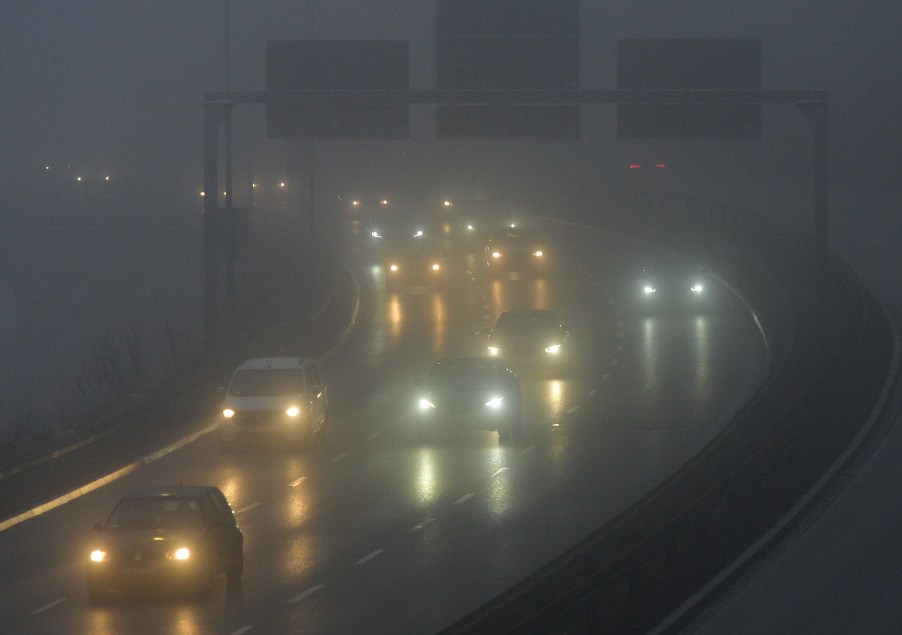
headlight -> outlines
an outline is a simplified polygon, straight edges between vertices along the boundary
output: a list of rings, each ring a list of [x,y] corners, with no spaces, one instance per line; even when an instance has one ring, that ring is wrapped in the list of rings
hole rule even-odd
[[[433,265],[432,263],[431,269],[434,271],[438,271],[440,268],[440,264],[436,263],[434,263]]]
[[[418,405],[419,409],[424,410],[434,409],[435,407],[434,403],[429,400],[430,399],[424,398],[419,398]]]
[[[180,547],[173,552],[167,555],[169,559],[178,560],[188,560],[191,554],[189,548],[185,547]]]
[[[107,561],[109,558],[108,553],[104,551],[99,549],[95,549],[90,554],[90,559],[92,562],[99,563]]]
[[[494,258],[499,258],[502,256],[501,252],[497,251],[493,251],[491,255],[493,259]]]
[[[394,272],[398,271],[398,265],[396,264],[391,264],[389,267],[390,270]]]
[[[371,237],[376,238],[381,238],[381,237],[380,233],[376,230],[372,230],[374,231],[371,231]]]
[[[230,408],[227,408],[223,409],[222,413],[225,418],[231,418],[236,414],[234,410]]]
[[[485,403],[486,407],[497,410],[501,408],[503,399],[503,397],[499,396],[495,396]]]
[[[560,352],[561,346],[560,344],[554,344],[549,346],[548,346],[544,349],[546,353],[552,354],[556,354]]]
[[[534,252],[534,256],[538,257],[542,257],[543,256],[543,252],[542,250],[538,250]]]
[[[653,294],[656,292],[656,288],[654,286],[650,285],[646,285],[643,287],[643,291],[646,295]]]
[[[492,346],[488,346],[488,351],[490,356],[496,356],[500,353],[500,349],[497,347]]]
[[[703,285],[700,283],[696,283],[690,287],[690,290],[694,293],[699,293],[703,292]]]
[[[296,417],[300,414],[300,410],[297,406],[293,406],[286,409],[285,414],[290,417]]]
[[[413,235],[414,238],[422,237],[424,234],[423,230],[417,230]]]

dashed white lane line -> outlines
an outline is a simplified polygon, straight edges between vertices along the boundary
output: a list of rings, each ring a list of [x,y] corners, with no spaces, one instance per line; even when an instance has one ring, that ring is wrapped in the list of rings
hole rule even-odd
[[[261,505],[261,503],[260,502],[256,502],[236,511],[235,510],[235,514],[240,514],[248,511],[257,507]]]
[[[520,456],[524,456],[534,451],[536,446],[532,445],[524,449],[520,454]]]
[[[492,478],[496,476],[501,473],[510,469],[509,467],[503,467],[499,469],[496,472],[491,475]]]
[[[30,612],[33,615],[37,615],[49,610],[62,603],[66,601],[66,598],[60,598]]]
[[[580,405],[576,405],[572,407],[567,411],[567,414],[572,414],[576,412],[580,409]]]
[[[354,565],[362,565],[368,562],[381,555],[385,551],[381,549],[377,549],[372,552],[366,556],[357,561]]]
[[[474,496],[474,493],[467,493],[458,499],[458,500],[453,504],[458,505],[462,504]]]
[[[409,530],[409,532],[417,532],[421,530],[436,520],[432,518],[428,518],[423,521],[417,525],[416,525]]]
[[[342,460],[347,457],[347,453],[343,453],[336,456],[332,459],[331,458],[330,463],[336,463]]]
[[[366,441],[372,441],[379,437],[381,435],[381,431],[378,431],[373,433],[366,438]]]
[[[232,632],[230,635],[242,635],[246,633],[254,628],[252,625],[246,625]]]
[[[288,604],[293,604],[301,601],[311,596],[316,593],[325,588],[325,584],[319,584],[310,588],[296,596],[287,601]]]
[[[310,477],[304,476],[302,476],[288,484],[289,487],[296,487],[300,485],[302,483]]]

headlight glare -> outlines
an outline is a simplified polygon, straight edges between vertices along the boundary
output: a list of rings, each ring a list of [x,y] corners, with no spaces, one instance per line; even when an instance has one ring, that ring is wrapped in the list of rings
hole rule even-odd
[[[97,563],[104,562],[108,560],[108,555],[105,551],[98,549],[94,549],[90,554],[90,561]]]
[[[499,355],[500,351],[501,350],[497,347],[492,346],[488,346],[488,351],[490,356],[495,356]]]
[[[485,403],[486,407],[497,410],[501,408],[503,400],[503,397],[499,396],[495,396]]]
[[[643,287],[643,291],[646,295],[653,294],[656,292],[656,288],[654,286],[650,285],[646,285]]]
[[[419,399],[418,404],[419,409],[424,410],[434,409],[436,405],[426,398],[424,397]]]
[[[222,413],[225,418],[232,418],[236,414],[234,410],[230,408],[227,408],[223,409]]]
[[[552,354],[556,354],[560,352],[561,346],[560,344],[554,344],[549,346],[548,346],[544,349],[546,353]]]
[[[300,409],[296,406],[292,406],[287,409],[286,408],[285,414],[290,417],[297,417],[300,413]]]
[[[170,558],[176,560],[188,560],[191,556],[189,548],[185,547],[181,547],[172,552],[169,556]]]

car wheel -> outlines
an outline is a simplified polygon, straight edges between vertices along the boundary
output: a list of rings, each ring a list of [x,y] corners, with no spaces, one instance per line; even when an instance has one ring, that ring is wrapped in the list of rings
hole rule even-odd
[[[228,566],[225,572],[226,578],[228,582],[236,582],[240,579],[243,572],[243,553],[239,552],[236,557]]]

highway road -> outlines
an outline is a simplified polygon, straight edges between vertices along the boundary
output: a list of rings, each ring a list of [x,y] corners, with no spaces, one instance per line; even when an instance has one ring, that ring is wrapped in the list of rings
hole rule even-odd
[[[485,275],[478,251],[452,253],[450,281],[441,288],[411,286],[387,292],[378,264],[362,256],[355,262],[365,293],[364,311],[353,337],[330,357],[325,367],[331,402],[331,426],[325,446],[304,453],[264,446],[233,455],[221,455],[210,434],[100,489],[0,533],[0,631],[12,633],[129,634],[282,633],[435,633],[512,585],[615,516],[672,473],[717,433],[755,388],[765,369],[764,343],[747,308],[723,288],[715,288],[717,299],[707,311],[645,314],[629,309],[618,292],[656,248],[585,227],[545,222],[540,227],[549,239],[551,268],[545,275]],[[155,593],[118,596],[98,605],[89,603],[83,579],[94,521],[103,520],[122,495],[141,486],[181,483],[216,484],[229,498],[245,536],[245,571],[240,585],[218,580],[207,597],[194,599]],[[413,439],[411,415],[417,384],[438,356],[480,353],[484,343],[475,332],[491,324],[502,310],[520,306],[553,307],[573,329],[574,369],[564,378],[523,373],[525,439],[512,446],[499,446],[495,432],[458,433],[420,444]]]

